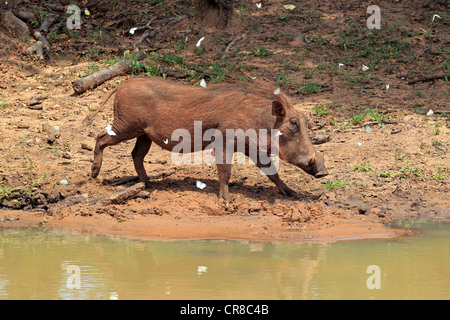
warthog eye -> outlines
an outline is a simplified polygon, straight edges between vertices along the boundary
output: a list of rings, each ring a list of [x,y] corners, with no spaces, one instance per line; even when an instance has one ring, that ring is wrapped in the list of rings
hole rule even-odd
[[[291,119],[290,120],[290,124],[294,126],[298,127],[298,124],[297,119],[293,118]]]

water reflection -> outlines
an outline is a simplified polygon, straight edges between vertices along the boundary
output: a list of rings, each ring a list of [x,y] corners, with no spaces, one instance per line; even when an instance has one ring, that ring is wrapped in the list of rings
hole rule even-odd
[[[62,233],[46,230],[22,230],[0,229],[0,299],[333,299],[450,299],[449,285],[450,281],[450,228],[446,228],[426,230],[422,235],[393,241],[357,241],[326,244],[311,243],[291,244],[281,244],[229,241],[194,241],[172,242],[131,241],[102,237]],[[381,289],[370,290],[367,286],[367,268],[371,265],[379,266]]]

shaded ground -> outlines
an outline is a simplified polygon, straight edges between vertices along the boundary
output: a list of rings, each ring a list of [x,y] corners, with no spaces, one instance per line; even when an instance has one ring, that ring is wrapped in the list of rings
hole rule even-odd
[[[449,219],[449,95],[447,79],[408,84],[409,79],[449,72],[449,14],[444,2],[400,1],[381,1],[382,25],[381,30],[368,30],[366,26],[368,2],[350,1],[298,2],[293,10],[284,9],[284,1],[263,2],[261,10],[252,1],[243,1],[238,8],[236,24],[220,31],[197,19],[196,6],[184,4],[154,6],[151,2],[134,2],[131,7],[122,2],[90,8],[91,15],[82,18],[97,23],[79,31],[78,35],[54,34],[53,48],[44,62],[22,55],[23,43],[0,33],[0,40],[4,45],[0,52],[0,207],[0,226],[33,225],[77,228],[84,231],[147,238],[247,238],[265,240],[289,240],[392,236],[392,231],[383,227],[382,223],[402,216],[432,219]],[[92,206],[80,204],[69,205],[64,200],[79,195],[90,197],[108,194],[135,183],[116,184],[119,178],[135,176],[131,156],[134,140],[106,149],[101,174],[95,181],[89,175],[96,135],[112,121],[111,101],[91,127],[83,128],[81,122],[106,96],[108,92],[129,76],[115,78],[81,95],[74,95],[71,82],[115,63],[141,37],[142,31],[130,36],[128,30],[132,27],[145,25],[156,12],[160,20],[186,15],[186,19],[163,32],[157,33],[142,48],[154,47],[142,68],[148,76],[183,76],[176,80],[196,86],[203,77],[209,85],[224,82],[251,81],[251,77],[261,77],[278,84],[308,116],[315,134],[332,134],[332,141],[316,147],[324,152],[330,175],[319,181],[287,163],[281,163],[280,176],[292,188],[303,194],[298,200],[279,195],[275,186],[252,165],[233,166],[230,194],[233,200],[228,208],[218,198],[217,170],[212,165],[172,165],[170,154],[153,145],[146,159],[147,173],[157,176],[153,188],[140,193],[139,197],[120,205]],[[244,32],[246,36],[230,49],[228,60],[221,59],[227,45]],[[198,179],[207,185],[202,191],[195,186]],[[48,96],[37,103],[37,95]],[[205,37],[200,46],[195,45],[201,37]]]

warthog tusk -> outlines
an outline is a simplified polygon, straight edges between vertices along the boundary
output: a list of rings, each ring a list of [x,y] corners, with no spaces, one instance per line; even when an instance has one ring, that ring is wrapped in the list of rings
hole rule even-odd
[[[316,154],[314,151],[314,153],[311,160],[311,164],[314,165],[315,164],[315,160]]]

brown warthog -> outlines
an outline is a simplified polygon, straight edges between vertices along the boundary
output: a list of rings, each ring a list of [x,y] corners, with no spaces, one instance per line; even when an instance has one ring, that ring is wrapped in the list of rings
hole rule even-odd
[[[94,178],[98,175],[101,167],[104,148],[132,138],[138,138],[132,153],[134,165],[140,180],[148,185],[149,181],[143,165],[143,161],[153,142],[166,150],[180,150],[176,147],[178,142],[170,139],[175,131],[182,129],[193,137],[196,133],[194,122],[201,122],[201,136],[210,129],[215,131],[213,142],[219,139],[227,140],[226,136],[230,129],[245,131],[254,130],[258,132],[268,131],[267,145],[261,148],[259,143],[253,143],[249,137],[245,137],[245,148],[236,149],[239,137],[233,137],[232,152],[240,151],[249,156],[252,145],[257,145],[259,155],[251,159],[262,169],[272,166],[269,149],[275,146],[280,158],[299,167],[309,174],[319,178],[328,174],[324,164],[324,158],[313,146],[308,136],[306,116],[295,109],[287,96],[279,90],[266,83],[260,82],[249,84],[227,84],[212,86],[207,88],[184,85],[162,79],[142,77],[130,79],[117,87],[114,103],[114,120],[112,126],[97,136],[91,173]],[[230,200],[228,185],[231,173],[231,163],[227,161],[218,161],[225,153],[215,149],[216,162],[219,179],[219,197]],[[267,176],[277,187],[280,193],[292,197],[297,194],[282,182],[277,172],[267,171]],[[203,141],[199,144],[192,141],[192,148],[185,149],[181,152],[201,151],[208,147],[208,142]],[[92,122],[93,116],[85,119],[84,124]],[[274,136],[269,132],[276,132],[274,142]],[[113,90],[108,97],[104,104],[114,92]]]

